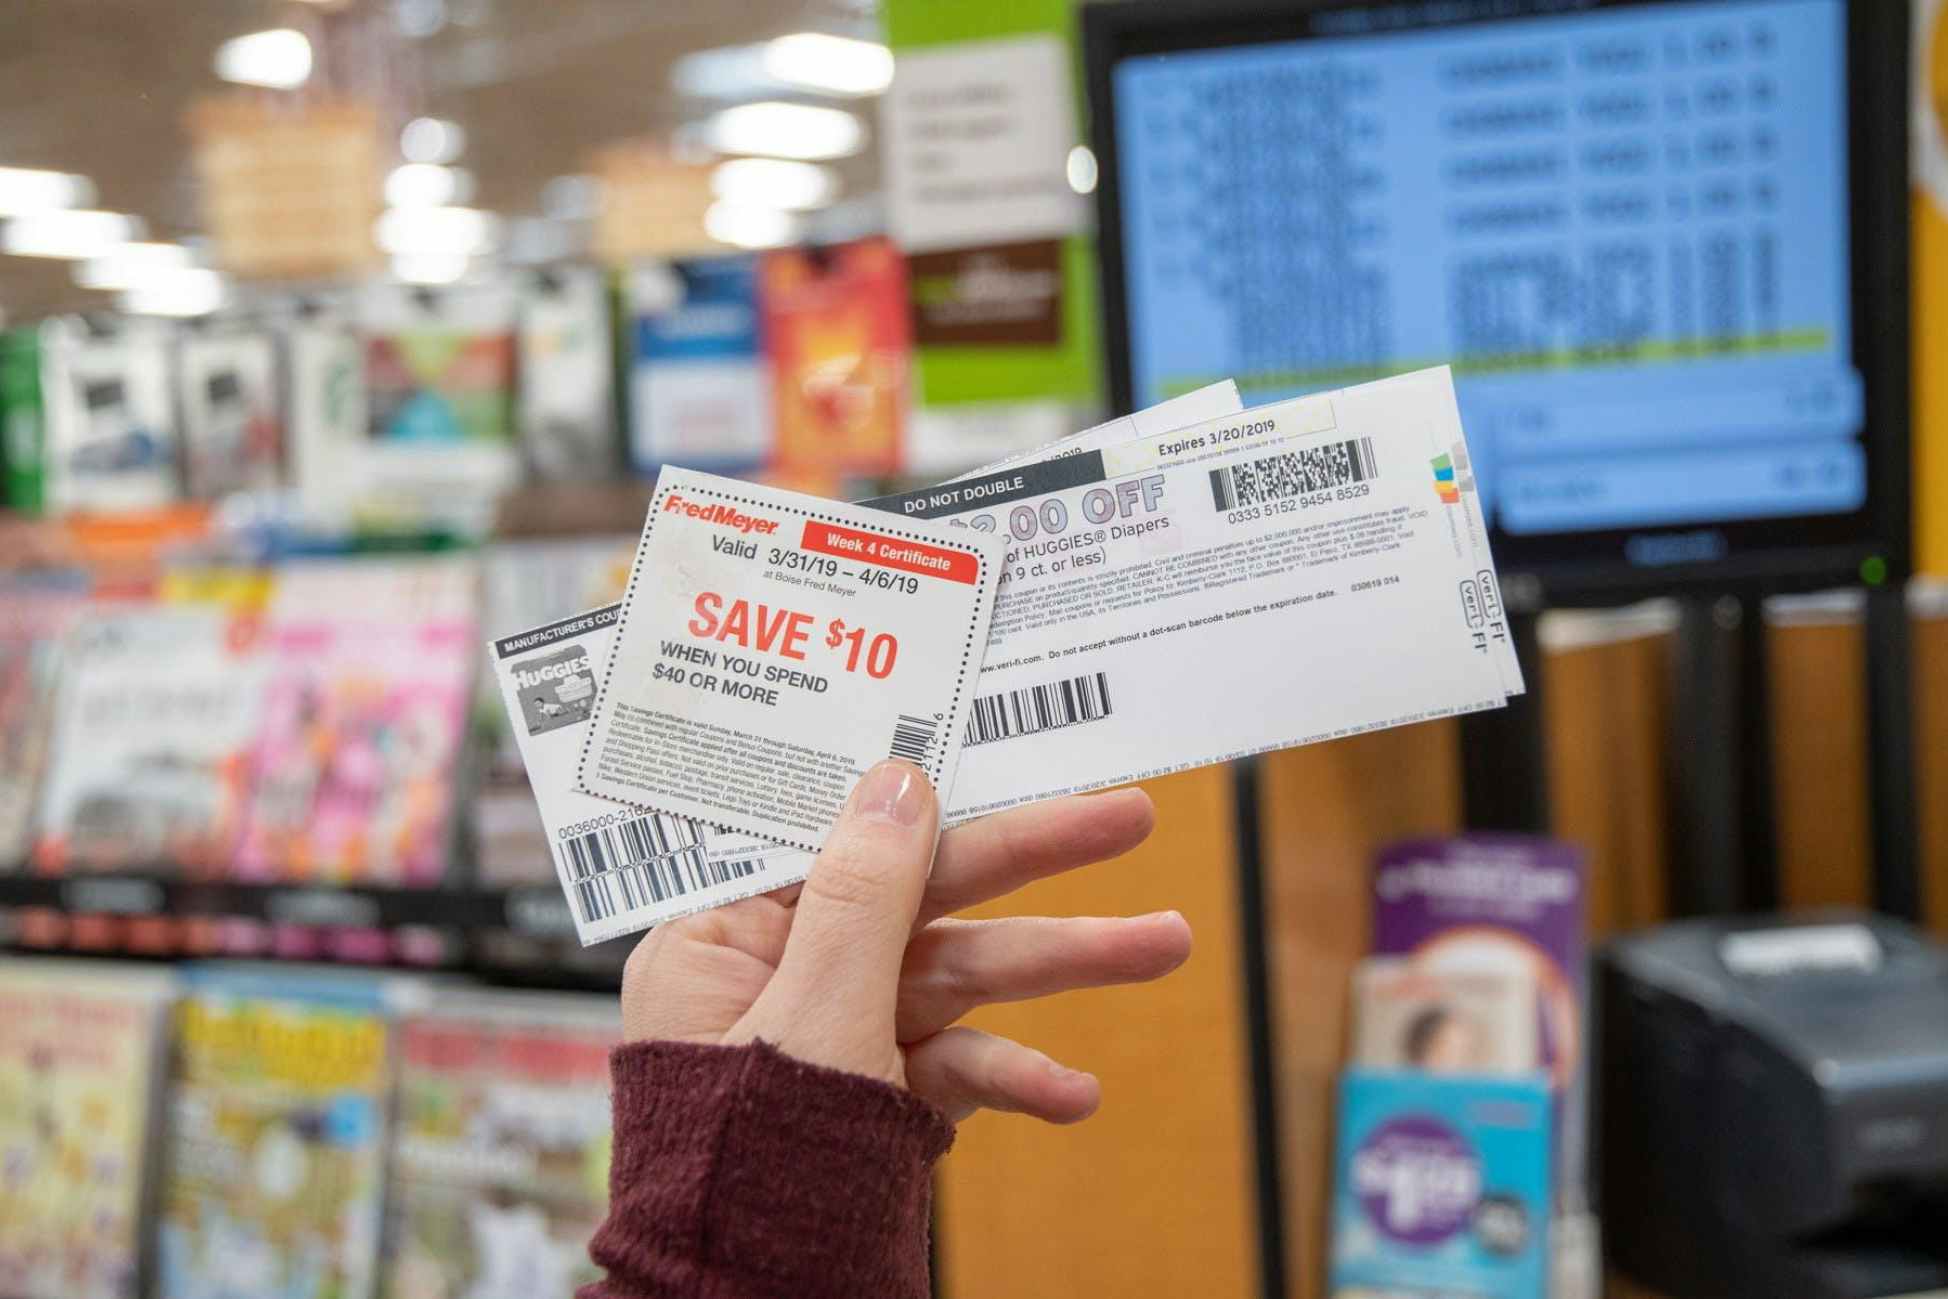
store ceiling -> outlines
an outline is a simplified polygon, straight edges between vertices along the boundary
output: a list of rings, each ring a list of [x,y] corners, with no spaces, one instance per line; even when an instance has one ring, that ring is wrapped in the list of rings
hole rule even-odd
[[[349,74],[384,78],[395,115],[428,114],[457,120],[469,134],[463,164],[480,182],[475,205],[510,214],[535,211],[546,180],[581,169],[591,147],[620,138],[667,134],[702,111],[670,90],[670,68],[683,54],[807,29],[868,36],[873,29],[872,0],[353,0],[337,7],[364,31]],[[288,0],[0,0],[0,165],[85,173],[99,188],[99,206],[142,216],[153,238],[173,239],[197,233],[200,220],[183,113],[197,97],[230,89],[211,70],[215,47],[230,37],[271,27],[316,24],[322,6]],[[69,262],[0,256],[0,313],[13,321],[107,302],[107,297],[73,287]],[[848,195],[869,192],[878,182],[873,145],[841,166]],[[402,23],[411,29],[439,23],[432,35],[415,39],[394,36]],[[871,102],[848,105],[871,119]]]

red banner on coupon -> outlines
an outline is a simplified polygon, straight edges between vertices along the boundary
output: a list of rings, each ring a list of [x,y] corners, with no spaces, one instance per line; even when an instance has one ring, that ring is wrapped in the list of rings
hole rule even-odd
[[[938,577],[964,584],[974,584],[979,578],[980,561],[977,555],[892,536],[813,521],[806,521],[801,545],[804,550],[916,574]]]

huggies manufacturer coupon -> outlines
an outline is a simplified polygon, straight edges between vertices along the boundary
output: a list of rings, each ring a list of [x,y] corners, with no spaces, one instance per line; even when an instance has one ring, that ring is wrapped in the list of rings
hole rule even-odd
[[[1001,537],[685,470],[664,471],[649,511],[580,760],[578,783],[588,794],[691,817],[799,849],[818,849],[858,778],[876,762],[895,756],[920,765],[944,801],[953,783],[987,636],[1005,543]]]
[[[813,858],[808,853],[763,843],[743,835],[717,835],[692,819],[595,798],[576,789],[575,774],[599,680],[607,671],[620,605],[609,606],[493,640],[489,645],[490,658],[580,939],[585,946],[804,879]]]

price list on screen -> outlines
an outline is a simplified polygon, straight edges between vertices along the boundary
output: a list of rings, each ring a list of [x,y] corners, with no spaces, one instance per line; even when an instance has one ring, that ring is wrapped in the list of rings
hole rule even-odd
[[[1553,532],[1854,510],[1866,497],[1860,382],[1852,365],[1844,15],[1840,0],[1628,5],[1508,20],[1426,24],[1427,11],[1467,14],[1461,4],[1363,8],[1316,15],[1305,39],[1123,60],[1115,80],[1132,371],[1139,402],[1233,375],[1253,400],[1267,400],[1431,364],[1454,363],[1471,444],[1500,524],[1513,532]]]

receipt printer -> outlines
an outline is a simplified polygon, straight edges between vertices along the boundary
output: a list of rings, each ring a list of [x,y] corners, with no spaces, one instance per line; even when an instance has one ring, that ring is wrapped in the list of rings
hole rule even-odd
[[[1828,914],[1809,918],[1687,921],[1617,940],[1597,960],[1594,1081],[1603,1240],[1612,1269],[1669,1299],[1840,1299],[1948,1295],[1948,952],[1898,922],[1860,914]]]

